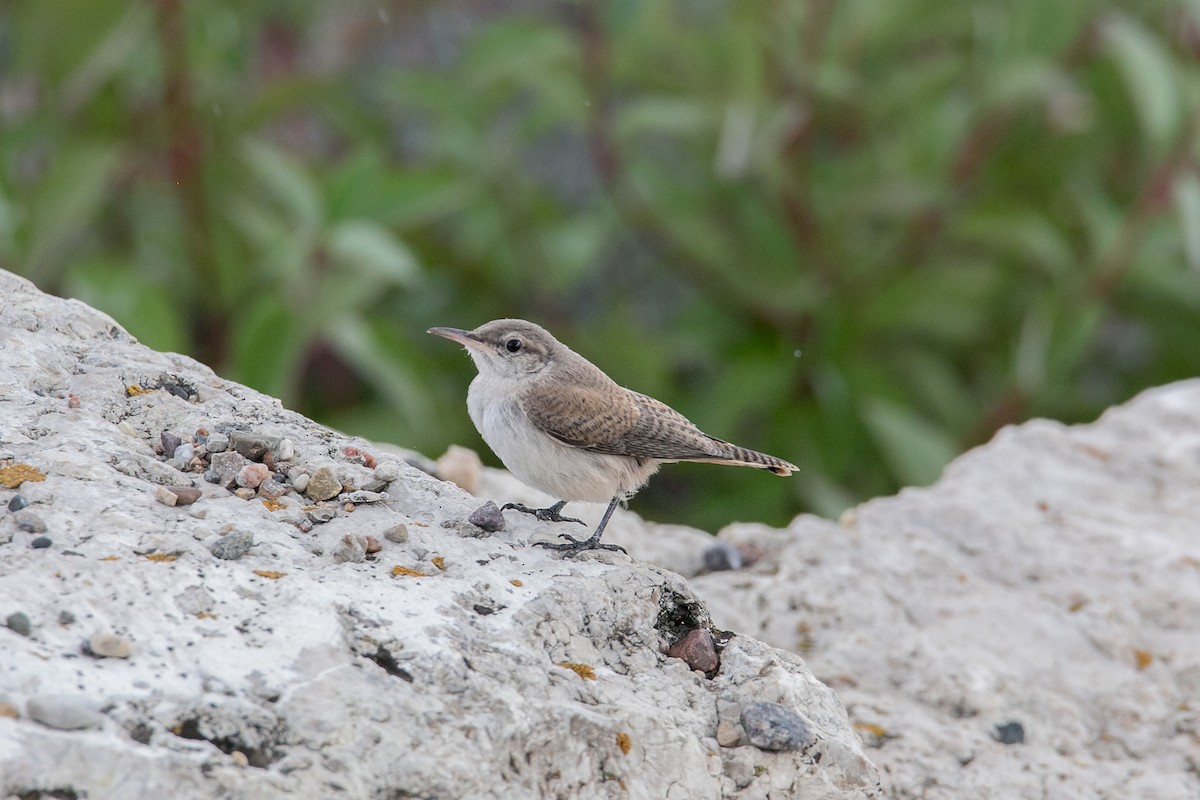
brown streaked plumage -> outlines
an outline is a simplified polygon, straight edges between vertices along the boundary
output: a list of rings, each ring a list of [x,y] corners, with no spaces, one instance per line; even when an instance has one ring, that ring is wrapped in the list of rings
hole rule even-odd
[[[620,549],[600,542],[601,534],[617,502],[634,494],[663,462],[695,461],[754,467],[785,476],[797,468],[789,462],[709,436],[678,412],[658,400],[618,385],[596,366],[561,343],[539,326],[522,320],[506,319],[487,323],[472,331],[438,327],[428,331],[464,344],[480,372],[468,392],[468,407],[475,427],[512,473],[525,483],[562,499],[551,508],[536,510],[513,504],[505,506],[536,514],[540,519],[565,520],[559,513],[567,501],[610,502],[603,519],[590,539],[579,540],[563,535],[569,544],[542,545],[574,554],[587,549]]]

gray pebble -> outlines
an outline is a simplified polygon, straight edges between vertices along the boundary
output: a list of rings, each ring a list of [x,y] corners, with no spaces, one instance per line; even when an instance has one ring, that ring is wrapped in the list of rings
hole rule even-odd
[[[228,436],[222,433],[210,433],[207,439],[206,446],[209,453],[218,453],[226,451],[229,447],[230,441]]]
[[[172,432],[164,431],[160,435],[160,440],[162,447],[163,454],[170,457],[182,443],[182,438]]]
[[[47,530],[46,524],[39,514],[29,509],[22,509],[14,514],[14,520],[20,529],[32,533],[41,533]]]
[[[234,560],[239,558],[247,552],[253,545],[253,533],[248,531],[237,531],[223,536],[210,546],[210,550],[215,557],[227,560]]]
[[[311,498],[318,501],[327,500],[334,497],[340,493],[342,489],[341,481],[337,477],[332,467],[324,466],[318,469],[312,474],[304,492]]]
[[[743,565],[743,557],[741,551],[735,546],[729,542],[719,541],[708,548],[703,555],[703,562],[706,569],[712,572],[734,570],[740,569]]]
[[[409,533],[407,526],[403,523],[399,523],[387,529],[384,533],[384,538],[395,543],[404,543],[408,541]]]
[[[488,532],[496,532],[504,529],[505,523],[501,510],[494,502],[489,500],[470,514],[468,522]]]
[[[27,716],[48,727],[63,730],[75,730],[96,727],[102,723],[102,717],[91,700],[83,695],[54,694],[35,696],[28,701],[26,706]]]
[[[22,636],[28,637],[31,633],[32,627],[30,619],[24,612],[16,612],[7,616],[6,621],[7,627]]]
[[[401,472],[401,468],[399,463],[395,461],[386,461],[378,464],[374,471],[375,478],[384,482],[391,482],[397,480],[400,476]]]
[[[96,657],[115,658],[128,658],[133,652],[133,644],[127,637],[111,633],[99,633],[90,638],[88,644],[90,653]]]
[[[390,500],[389,495],[385,492],[372,492],[361,490],[345,493],[339,496],[339,501],[353,503],[357,505],[384,502]]]
[[[234,484],[238,475],[249,462],[240,454],[232,450],[213,454],[210,460],[210,467],[218,476],[216,483],[227,488]]]
[[[210,468],[203,473],[203,477],[206,482],[215,484],[220,483],[221,477],[219,473]]]
[[[380,480],[376,478],[373,478],[363,483],[360,488],[361,490],[376,493],[382,493],[390,484],[390,482]]]
[[[750,743],[763,750],[782,751],[806,749],[815,743],[815,737],[809,723],[797,712],[779,703],[760,701],[748,703],[743,709],[740,720]]]
[[[291,479],[293,487],[297,492],[302,493],[306,490],[310,479],[310,474],[301,472]]]
[[[366,542],[365,537],[347,534],[343,536],[332,552],[333,559],[338,562],[362,562],[366,556]]]
[[[180,445],[173,451],[172,456],[173,459],[186,465],[190,462],[195,455],[195,446],[189,443],[185,443]]]
[[[277,499],[287,493],[292,488],[286,484],[276,480],[268,479],[259,484],[258,489],[258,496],[269,499]]]
[[[993,738],[1000,743],[1005,745],[1020,744],[1024,743],[1025,739],[1025,734],[1023,726],[1019,721],[1011,721],[1003,724],[998,724],[994,726]]]
[[[45,536],[40,536],[31,541],[31,547],[35,549],[42,549],[49,548],[53,543],[49,537]]]
[[[58,621],[59,625],[67,626],[72,624],[76,621],[76,617],[74,613],[68,610],[64,610],[59,612]]]
[[[338,512],[336,508],[327,506],[312,509],[305,512],[307,516],[312,522],[319,524],[327,523],[336,517]]]
[[[29,505],[28,499],[23,494],[15,494],[10,500],[8,504],[8,509],[13,512],[19,511]]]
[[[276,456],[278,461],[292,461],[295,457],[295,444],[291,439],[283,438],[279,442],[275,449]]]
[[[236,452],[253,461],[262,461],[264,456],[269,452],[278,448],[281,441],[281,437],[256,434],[246,432],[236,431],[229,435],[230,444]]]

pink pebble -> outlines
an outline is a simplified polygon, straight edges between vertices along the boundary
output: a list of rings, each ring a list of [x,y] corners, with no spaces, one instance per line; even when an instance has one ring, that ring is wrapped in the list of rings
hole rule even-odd
[[[236,479],[237,484],[242,487],[253,489],[257,487],[271,475],[270,469],[265,464],[259,463],[251,463],[242,468],[239,472]]]

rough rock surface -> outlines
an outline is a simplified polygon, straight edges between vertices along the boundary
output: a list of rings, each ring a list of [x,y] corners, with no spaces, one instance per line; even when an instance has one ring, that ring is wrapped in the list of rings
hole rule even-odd
[[[803,515],[782,531],[752,524],[734,524],[719,533],[721,541],[761,546],[765,556],[751,568],[703,574],[704,542],[695,531],[641,522],[627,512],[617,512],[609,540],[625,545],[631,554],[678,570],[707,604],[718,627],[733,629],[797,653],[842,698],[891,797],[935,800],[1037,798],[1056,800],[1195,800],[1200,797],[1200,380],[1150,390],[1088,425],[1068,426],[1042,419],[1000,432],[992,442],[957,459],[934,486],[868,502],[835,523]],[[490,474],[484,492],[502,481]]]
[[[619,554],[603,553],[569,561],[526,544],[531,534],[550,537],[554,527],[519,514],[491,536],[466,521],[480,501],[364,441],[347,439],[283,408],[277,401],[217,377],[191,359],[144,349],[107,317],[79,303],[47,297],[17,277],[0,271],[0,617],[25,613],[32,624],[28,636],[0,627],[0,795],[106,798],[194,797],[529,798],[862,798],[878,796],[878,778],[833,691],[816,681],[799,657],[742,636],[721,636],[720,668],[710,677],[663,653],[686,630],[709,627],[708,613],[681,577]],[[769,752],[746,743],[736,728],[742,708],[756,700],[778,703],[801,715],[814,737],[801,751]],[[240,431],[280,445],[251,455],[268,466],[270,495],[220,482],[204,449],[207,434],[221,450]],[[18,490],[45,523],[50,546],[38,550],[7,506]],[[322,502],[272,484],[309,479],[319,472],[346,493]],[[128,658],[95,658],[87,643],[100,633],[129,642]],[[203,495],[194,504],[170,506],[155,498],[162,486],[199,488]],[[348,536],[383,548],[358,560],[336,560],[333,553]],[[240,531],[251,546],[236,559],[217,559],[211,546]],[[166,463],[186,443],[191,460]]]

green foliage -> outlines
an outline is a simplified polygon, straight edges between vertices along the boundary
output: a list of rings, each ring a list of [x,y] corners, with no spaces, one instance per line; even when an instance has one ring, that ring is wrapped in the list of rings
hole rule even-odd
[[[1145,387],[1196,375],[1200,337],[1200,11],[1194,2],[874,2],[553,2],[537,13],[486,13],[471,5],[426,2],[328,3],[25,0],[0,8],[0,265],[105,309],[152,347],[183,350],[338,427],[436,453],[455,440],[483,449],[464,412],[469,360],[423,332],[432,324],[471,326],[502,315],[537,319],[620,381],[672,403],[711,433],[788,458],[802,468],[792,481],[706,466],[667,467],[635,504],[650,516],[714,527],[739,517],[781,522],[800,509],[833,515],[859,499],[934,480],[947,460],[1005,425],[1038,415],[1083,421]]]

